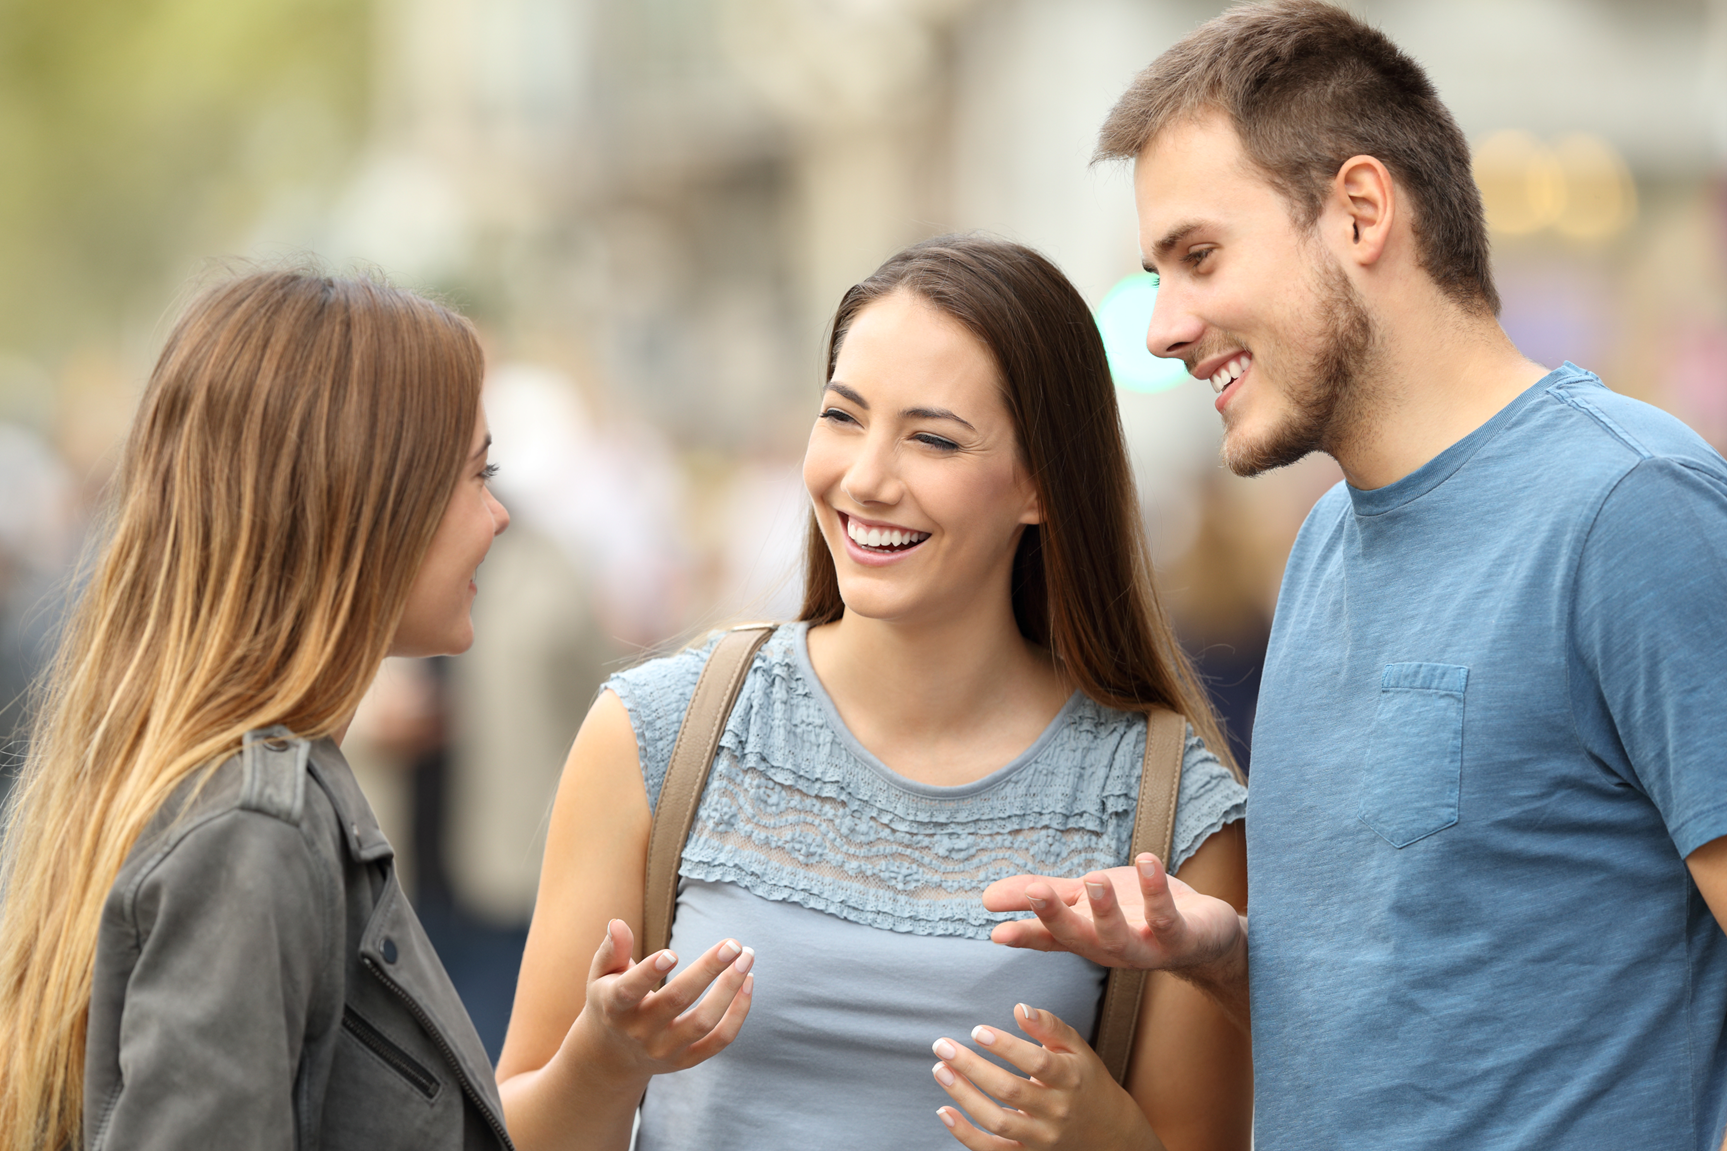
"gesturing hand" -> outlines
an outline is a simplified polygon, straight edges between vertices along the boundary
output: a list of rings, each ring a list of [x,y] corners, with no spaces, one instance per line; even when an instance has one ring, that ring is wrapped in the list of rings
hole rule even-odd
[[[1237,910],[1226,902],[1200,893],[1166,873],[1154,855],[1142,854],[1135,865],[1090,873],[1078,880],[1021,875],[996,882],[985,891],[982,902],[992,911],[1032,910],[1038,918],[1001,924],[992,931],[991,940],[1009,946],[1049,951],[1066,950],[1105,966],[1182,971],[1226,962],[1244,943],[1244,930]]]
[[[572,1025],[565,1043],[580,1046],[589,1066],[599,1068],[626,1090],[635,1090],[651,1076],[697,1065],[726,1047],[737,1035],[752,1003],[754,951],[728,938],[712,946],[683,972],[657,990],[653,989],[678,962],[672,951],[661,951],[633,963],[630,958],[634,939],[627,923],[613,918],[591,964],[585,1006]]]
[[[938,1039],[933,1048],[942,1061],[933,1068],[934,1077],[960,1108],[942,1106],[937,1113],[960,1143],[977,1151],[1004,1151],[1009,1148],[1058,1149],[1132,1148],[1161,1151],[1163,1147],[1135,1100],[1113,1080],[1102,1062],[1078,1033],[1055,1015],[1019,1004],[1015,1012],[1016,1023],[1037,1042],[1028,1042],[983,1025],[972,1030],[973,1040],[1029,1077],[1018,1076],[948,1038]]]

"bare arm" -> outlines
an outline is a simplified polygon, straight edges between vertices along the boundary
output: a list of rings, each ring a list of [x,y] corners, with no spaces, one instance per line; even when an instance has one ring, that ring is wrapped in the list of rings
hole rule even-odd
[[[552,814],[541,878],[510,1024],[496,1074],[512,1140],[527,1151],[549,1148],[622,1151],[629,1143],[634,1113],[651,1076],[699,1063],[731,1042],[747,1014],[754,977],[747,974],[752,954],[730,939],[718,942],[659,990],[652,990],[676,962],[668,951],[631,960],[641,932],[645,864],[651,817],[628,714],[615,695],[604,691],[591,709],[568,757]],[[711,983],[713,991],[699,1007],[684,1013]]]
[[[951,1036],[936,1041],[936,1079],[959,1106],[942,1109],[941,1116],[959,1142],[978,1151],[1109,1147],[1145,1151],[1246,1151],[1251,1142],[1252,1080],[1250,1039],[1209,996],[1167,972],[1154,972],[1148,981],[1125,1090],[1111,1080],[1103,1064],[1078,1032],[1045,1010],[1016,1008],[1015,1021],[1026,1040],[999,1028],[976,1027],[971,1040],[1011,1065],[1006,1069],[988,1061]],[[1239,823],[1230,825],[1208,839],[1182,869],[1188,887],[1224,902],[1236,912],[1246,909],[1245,851]]]
[[[1032,910],[1038,918],[998,925],[991,939],[1004,945],[1042,950],[1067,950],[1103,965],[1171,972],[1204,991],[1245,1031],[1249,1029],[1247,921],[1238,908],[1168,875],[1154,855],[1142,854],[1134,867],[1119,867],[1073,879],[1021,875],[992,884],[983,895],[985,906],[995,911]]]
[[[1699,890],[1719,925],[1727,931],[1727,837],[1713,840],[1692,852],[1685,860]],[[1727,1151],[1727,1135],[1723,1136],[1722,1149]]]

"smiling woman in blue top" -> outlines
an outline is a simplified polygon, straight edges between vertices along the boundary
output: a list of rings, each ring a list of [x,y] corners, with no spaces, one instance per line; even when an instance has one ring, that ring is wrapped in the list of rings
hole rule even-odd
[[[1244,908],[1243,788],[1217,756],[1226,746],[1155,600],[1103,345],[1082,298],[1051,263],[1016,244],[952,237],[907,249],[845,295],[834,324],[827,379],[803,467],[813,511],[804,609],[758,652],[729,720],[683,856],[671,951],[630,960],[641,926],[649,823],[680,723],[711,643],[613,677],[575,740],[554,810],[538,902],[499,1078],[512,1133],[523,1148],[625,1148],[641,1101],[640,1148],[949,1147],[1246,1148],[1251,1096],[1246,1032],[1192,986],[1161,976],[1147,990],[1125,1089],[1089,1047],[1105,971],[1072,955],[1011,952],[988,942],[1002,915],[984,911],[979,896],[992,881],[1059,861],[1082,870],[1127,860],[1150,707],[1168,706],[1190,721],[1170,864],[1192,887]],[[684,957],[688,968],[651,990]]]

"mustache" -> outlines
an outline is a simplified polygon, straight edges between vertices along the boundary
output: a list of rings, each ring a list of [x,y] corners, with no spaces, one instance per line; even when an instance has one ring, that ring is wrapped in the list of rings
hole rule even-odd
[[[1210,333],[1191,349],[1183,351],[1180,357],[1189,375],[1194,376],[1198,364],[1225,351],[1239,351],[1252,353],[1248,342],[1228,332]]]

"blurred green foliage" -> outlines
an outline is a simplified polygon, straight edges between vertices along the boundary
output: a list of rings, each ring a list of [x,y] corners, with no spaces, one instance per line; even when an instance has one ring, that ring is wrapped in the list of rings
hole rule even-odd
[[[294,235],[295,220],[314,220],[339,187],[365,128],[371,86],[373,5],[362,0],[0,0],[0,352],[22,353],[50,366],[81,347],[115,347],[127,326],[153,326],[178,286],[204,257],[241,250],[267,236]]]

